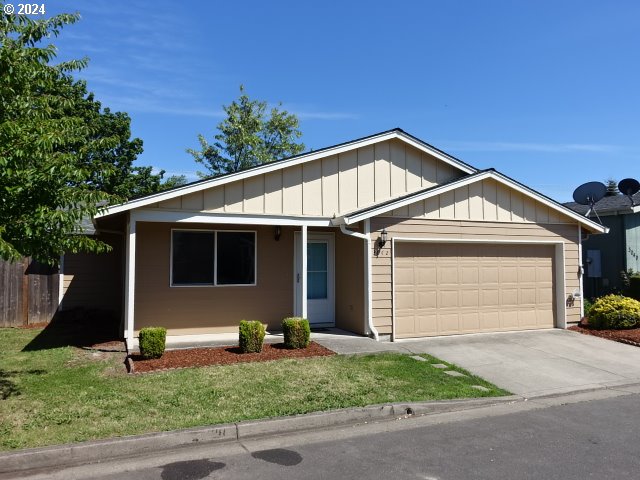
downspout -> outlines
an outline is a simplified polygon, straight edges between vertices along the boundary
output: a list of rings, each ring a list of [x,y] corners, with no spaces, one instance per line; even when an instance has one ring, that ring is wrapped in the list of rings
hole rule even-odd
[[[340,223],[340,229],[343,234],[365,240],[366,255],[365,272],[364,271],[366,288],[365,297],[367,317],[367,325],[370,332],[376,341],[379,341],[379,334],[373,324],[372,311],[372,262],[371,258],[372,244],[371,238],[369,234],[369,221],[368,218],[365,222],[365,232],[364,234],[352,231],[347,229],[344,223]]]

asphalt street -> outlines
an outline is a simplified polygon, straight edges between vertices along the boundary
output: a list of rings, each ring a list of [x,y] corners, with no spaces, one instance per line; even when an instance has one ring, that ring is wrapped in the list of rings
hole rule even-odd
[[[67,480],[86,478],[154,480],[227,479],[321,479],[354,478],[379,479],[610,479],[639,478],[640,468],[640,395],[610,391],[602,391],[570,397],[527,402],[358,426],[224,444],[203,445],[55,472],[44,472],[31,478],[63,478]]]

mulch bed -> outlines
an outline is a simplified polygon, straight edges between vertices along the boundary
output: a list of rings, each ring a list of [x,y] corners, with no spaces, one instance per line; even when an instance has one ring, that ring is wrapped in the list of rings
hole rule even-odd
[[[130,373],[143,373],[170,369],[216,365],[224,365],[241,363],[270,361],[287,358],[303,358],[336,355],[334,352],[312,341],[306,349],[287,349],[283,343],[273,344],[264,344],[261,353],[242,354],[239,347],[229,346],[225,347],[203,348],[194,348],[174,350],[167,350],[161,358],[145,360],[139,355],[131,355],[129,364],[133,367]]]
[[[599,330],[591,328],[587,325],[575,325],[568,328],[570,330],[611,340],[635,346],[640,346],[640,328],[621,330]]]

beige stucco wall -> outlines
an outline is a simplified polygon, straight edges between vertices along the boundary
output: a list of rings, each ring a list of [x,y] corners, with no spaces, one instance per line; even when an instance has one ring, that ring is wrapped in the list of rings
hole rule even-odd
[[[365,242],[361,239],[347,236],[336,230],[336,243],[335,254],[336,266],[335,270],[336,300],[336,327],[364,335],[365,321],[365,298],[364,255],[365,250],[364,246]]]
[[[293,315],[293,286],[294,232],[300,228],[283,227],[280,240],[274,240],[274,226],[246,226],[155,223],[139,222],[137,226],[136,255],[135,332],[146,326],[165,326],[169,335],[236,332],[240,319],[259,320],[274,330],[279,330],[283,318]],[[257,231],[257,286],[190,286],[170,287],[170,256],[171,232],[173,228],[185,229],[252,230]],[[364,240],[347,237],[337,229],[317,229],[308,232],[335,232],[335,243],[336,327],[363,334],[364,326]]]
[[[401,195],[446,182],[464,174],[452,166],[398,140],[390,140],[302,164],[285,168],[161,202],[150,206],[163,209],[228,213],[269,214],[323,216],[339,216],[344,213]]]
[[[272,328],[279,328],[282,318],[293,315],[293,228],[283,227],[280,241],[274,240],[274,226],[242,226],[222,225],[153,223],[139,222],[137,226],[136,253],[135,310],[135,330],[148,326],[165,326],[170,335],[207,333],[236,332],[240,320],[259,320]],[[257,286],[220,286],[170,287],[170,249],[172,228],[188,229],[257,230]]]
[[[108,253],[98,254],[79,253],[75,254],[70,253],[64,256],[63,271],[63,298],[61,308],[66,310],[78,307],[93,309],[108,310],[119,316],[122,310],[123,294],[122,274],[123,270],[123,249],[124,239],[122,235],[104,234],[97,238],[112,246],[112,251]]]
[[[374,245],[380,231],[386,229],[390,239],[380,253],[376,256],[373,251],[372,269],[373,311],[374,324],[381,334],[392,334],[392,279],[391,238],[396,237],[421,238],[442,238],[444,243],[448,240],[471,239],[490,242],[498,240],[523,241],[556,241],[564,243],[565,263],[564,267],[565,283],[565,296],[579,290],[578,268],[579,264],[578,247],[578,224],[547,224],[512,222],[461,221],[382,217],[371,218],[371,234]],[[580,301],[576,301],[573,306],[566,308],[566,319],[568,324],[578,322],[580,318]]]

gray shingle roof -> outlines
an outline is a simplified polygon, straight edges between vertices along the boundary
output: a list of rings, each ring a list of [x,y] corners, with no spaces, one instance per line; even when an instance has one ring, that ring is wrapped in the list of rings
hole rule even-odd
[[[630,199],[625,195],[618,195],[614,196],[606,196],[595,204],[595,208],[598,213],[604,213],[616,211],[620,211],[620,213],[633,213],[632,211]],[[579,204],[575,202],[568,202],[563,205],[583,215],[589,210],[589,206]],[[636,205],[640,205],[640,191],[633,196],[635,206]]]

